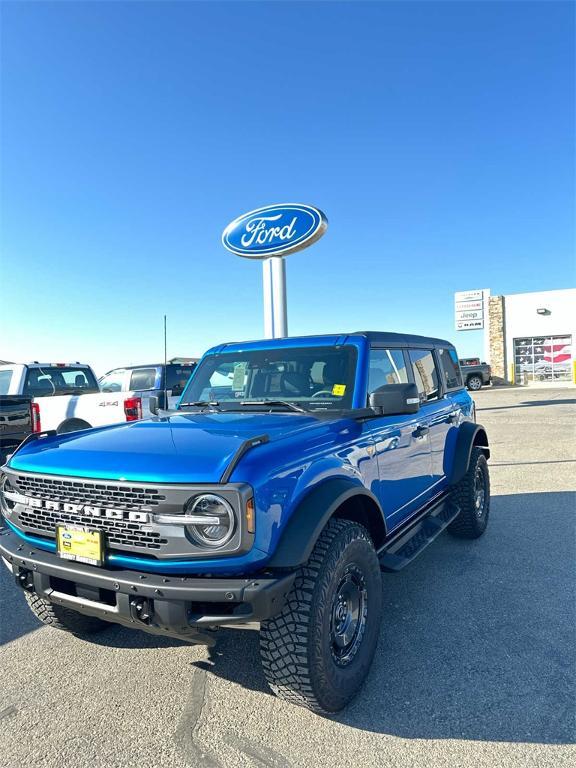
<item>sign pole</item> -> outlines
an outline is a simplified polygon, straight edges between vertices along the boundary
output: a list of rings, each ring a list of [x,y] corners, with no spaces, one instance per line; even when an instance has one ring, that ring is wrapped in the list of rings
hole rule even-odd
[[[269,260],[271,264],[272,302],[273,328],[273,338],[282,338],[288,336],[287,312],[286,281],[285,259],[281,257],[274,257]]]
[[[273,307],[272,284],[271,259],[266,259],[262,261],[263,289],[263,303],[264,325],[264,332],[265,338],[274,338],[274,326]]]

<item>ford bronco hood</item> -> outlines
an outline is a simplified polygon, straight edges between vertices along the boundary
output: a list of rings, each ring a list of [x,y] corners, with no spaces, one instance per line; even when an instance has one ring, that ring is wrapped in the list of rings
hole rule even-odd
[[[182,482],[218,482],[238,449],[245,440],[266,433],[272,442],[285,434],[312,429],[320,423],[314,417],[295,413],[230,413],[202,414],[185,412],[165,418],[156,418],[41,439],[27,444],[11,460],[7,466],[16,470],[50,474],[141,482],[175,483]]]

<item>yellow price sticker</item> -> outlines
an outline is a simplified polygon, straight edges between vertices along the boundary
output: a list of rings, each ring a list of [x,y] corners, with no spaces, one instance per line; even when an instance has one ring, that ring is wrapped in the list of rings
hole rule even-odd
[[[345,393],[346,389],[346,385],[340,384],[335,384],[332,389],[332,394],[336,396],[343,396]]]

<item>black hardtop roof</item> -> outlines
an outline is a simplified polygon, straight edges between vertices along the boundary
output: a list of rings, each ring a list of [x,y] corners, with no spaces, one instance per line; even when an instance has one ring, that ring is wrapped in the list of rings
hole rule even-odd
[[[437,338],[418,335],[389,332],[369,331],[355,331],[352,335],[362,335],[367,337],[370,343],[399,345],[408,346],[447,347],[454,347],[453,343],[449,341]]]
[[[160,363],[144,364],[121,366],[117,367],[120,369],[127,370],[131,370],[143,368],[151,368],[164,367],[165,363]],[[172,362],[168,361],[167,365],[168,367],[172,366],[179,367],[195,366],[197,361],[183,362]],[[117,370],[116,368],[111,370]]]
[[[423,347],[428,348],[444,347],[455,348],[452,342],[437,338],[418,335],[375,331],[356,331],[347,333],[333,334],[312,334],[284,337],[273,339],[263,339],[241,342],[237,341],[229,342],[210,348],[206,353],[222,353],[228,351],[230,347],[257,348],[266,341],[272,349],[276,341],[279,346],[284,346],[283,342],[292,342],[316,340],[320,343],[325,340],[332,344],[343,344],[346,339],[361,336],[367,339],[370,344],[410,347],[415,348]]]

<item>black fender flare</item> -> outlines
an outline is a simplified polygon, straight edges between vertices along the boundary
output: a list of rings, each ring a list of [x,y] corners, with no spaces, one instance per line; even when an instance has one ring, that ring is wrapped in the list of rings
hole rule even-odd
[[[486,430],[483,426],[472,422],[465,422],[458,429],[458,433],[454,453],[454,458],[451,472],[449,477],[450,485],[458,483],[464,476],[468,470],[473,447],[477,447],[482,449],[487,459],[490,457],[490,452]]]
[[[278,545],[267,566],[273,568],[284,568],[297,567],[305,563],[309,558],[320,534],[330,519],[341,505],[354,497],[361,497],[371,505],[376,505],[382,518],[376,522],[381,528],[385,537],[386,527],[384,515],[380,505],[374,494],[364,487],[344,478],[334,478],[316,487],[305,496],[291,516],[283,532]]]

